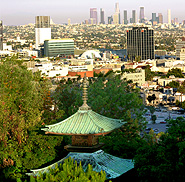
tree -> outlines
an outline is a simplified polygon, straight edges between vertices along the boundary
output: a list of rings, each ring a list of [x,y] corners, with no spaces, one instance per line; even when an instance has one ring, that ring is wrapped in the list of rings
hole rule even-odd
[[[49,90],[47,80],[43,80],[38,72],[34,75],[29,71],[28,71],[26,67],[22,65],[22,61],[18,62],[15,58],[7,59],[1,62],[0,67],[0,139],[0,181],[10,181],[19,178],[23,177],[27,169],[36,168],[40,167],[40,166],[53,160],[57,157],[57,151],[54,149],[61,144],[63,137],[55,137],[44,136],[39,132],[39,128],[44,124],[42,119],[42,115],[47,111],[49,112],[51,103]],[[50,119],[48,116],[47,121],[48,119],[50,123]]]
[[[147,99],[149,102],[150,103],[156,99],[156,98],[155,94],[152,94],[152,97],[150,94]]]
[[[157,118],[156,115],[152,115],[151,118],[153,122],[154,125]]]
[[[159,142],[151,142],[138,149],[137,154],[134,159],[135,161],[135,166],[138,172],[138,174],[141,180],[144,181],[157,181],[161,182],[166,181],[173,181],[178,182],[183,181],[185,180],[185,176],[184,172],[185,168],[185,154],[184,156],[185,148],[185,125],[185,119],[181,117],[180,117],[175,120],[169,120],[169,126],[168,133],[162,135],[158,141]]]
[[[1,81],[0,90],[0,123],[1,121],[0,130],[0,140],[6,146],[8,141],[11,137],[12,140],[18,141],[19,144],[27,139],[26,138],[28,128],[33,127],[38,124],[41,120],[41,112],[43,101],[39,86],[37,82],[34,82],[34,79],[32,73],[28,71],[25,67],[17,64],[14,61],[8,60],[0,64],[0,83]]]
[[[181,103],[182,103],[182,96],[185,92],[185,89],[184,85],[182,85],[176,90],[181,93]],[[182,104],[181,104],[181,105],[182,105]]]
[[[183,76],[181,69],[175,68],[170,69],[172,70],[168,70],[167,77],[170,77],[168,76],[173,75],[178,78],[184,78],[184,74]]]
[[[151,70],[149,65],[147,65],[145,69],[145,80],[147,81],[151,81],[153,79],[154,75],[154,74]]]
[[[50,172],[48,173],[40,174],[35,180],[35,178],[31,176],[30,181],[33,182],[44,182],[53,181],[72,182],[70,181],[80,182],[84,181],[89,182],[104,182],[106,179],[106,173],[102,171],[98,173],[99,172],[93,171],[93,170],[92,166],[89,164],[86,171],[82,168],[81,161],[79,165],[77,165],[77,162],[70,158],[67,159],[66,158],[63,164],[61,164],[54,169],[50,169]]]
[[[141,60],[141,56],[135,56],[135,60],[136,62],[140,62]]]
[[[166,86],[169,86],[173,88],[178,88],[180,86],[179,82],[175,81],[171,81],[173,82],[169,82]]]

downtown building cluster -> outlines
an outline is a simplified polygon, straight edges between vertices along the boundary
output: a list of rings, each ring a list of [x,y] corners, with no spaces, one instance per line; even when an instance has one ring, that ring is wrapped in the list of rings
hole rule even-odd
[[[97,8],[90,8],[90,18],[84,21],[83,23],[86,24],[106,24],[104,23],[111,24],[126,24],[124,25],[131,24],[141,23],[144,24],[149,24],[151,23],[153,25],[159,24],[163,24],[165,22],[162,13],[156,13],[154,12],[150,15],[152,15],[152,18],[151,19],[147,19],[147,17],[145,15],[145,9],[144,7],[140,7],[140,9],[138,15],[136,10],[132,10],[131,13],[131,17],[129,18],[127,10],[123,10],[123,12],[122,14],[119,7],[119,3],[116,3],[115,5],[115,9],[114,14],[107,17],[105,15],[105,10],[102,8],[100,8],[100,12],[99,13]],[[171,9],[168,9],[166,15],[167,13],[167,19],[166,23],[170,26],[172,24],[178,25],[177,24],[181,22],[179,22],[177,17],[176,17],[172,19],[171,13]],[[183,19],[182,23],[184,24],[185,22]],[[123,17],[123,18],[120,17],[124,16]]]

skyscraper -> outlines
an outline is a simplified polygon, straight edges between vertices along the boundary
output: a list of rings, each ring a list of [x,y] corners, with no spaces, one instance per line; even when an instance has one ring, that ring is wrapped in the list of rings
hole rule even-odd
[[[174,18],[174,24],[177,25],[179,24],[178,19],[179,18]]]
[[[132,10],[132,23],[137,23],[136,10]]]
[[[139,57],[141,60],[154,59],[154,33],[153,29],[149,29],[148,27],[134,27],[130,30],[127,30],[127,54],[130,60],[134,61],[137,58],[135,57]]]
[[[97,19],[97,8],[90,8],[90,17],[91,21],[93,21],[93,24],[97,24],[98,20]],[[92,22],[90,23],[92,24]]]
[[[119,16],[116,12],[113,16],[113,24],[119,24]]]
[[[145,20],[144,17],[145,19],[144,14],[144,7],[140,7],[140,18],[139,16],[140,20],[140,23],[144,23]]]
[[[158,23],[163,24],[163,17],[162,13],[158,13],[158,19],[159,19]]]
[[[100,24],[105,24],[105,18],[104,15],[105,17],[104,9],[101,8],[100,11]]]
[[[171,9],[168,9],[168,25],[171,25]]]
[[[112,24],[113,20],[112,16],[108,17],[108,24]]]
[[[118,17],[118,24],[122,23],[121,22],[120,16],[119,3],[116,3],[115,6],[115,12],[114,16],[117,17]],[[116,14],[116,15],[115,16],[115,14]]]
[[[1,20],[0,23],[0,50],[3,50],[3,24]]]
[[[119,4],[118,1],[115,5],[115,12],[119,12]]]
[[[124,23],[125,25],[128,24],[127,11],[128,10],[124,10]]]
[[[41,44],[44,44],[44,40],[46,40],[51,39],[51,35],[50,20],[50,16],[36,16],[35,21],[35,37],[36,45],[36,49],[38,49]]]
[[[153,25],[157,24],[157,20],[156,13],[152,13],[152,23]]]

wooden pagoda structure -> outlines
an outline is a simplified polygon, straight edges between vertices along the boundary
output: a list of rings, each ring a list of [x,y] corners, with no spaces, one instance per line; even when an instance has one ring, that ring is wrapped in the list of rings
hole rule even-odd
[[[107,179],[115,178],[130,170],[134,167],[134,162],[130,159],[124,159],[116,157],[112,155],[108,154],[101,150],[99,150],[103,144],[99,142],[98,137],[107,134],[120,127],[125,123],[118,119],[112,119],[101,115],[93,111],[87,104],[87,80],[85,76],[83,84],[83,104],[76,113],[71,116],[63,121],[52,125],[46,125],[46,128],[41,129],[47,134],[64,135],[68,135],[72,136],[72,143],[64,147],[69,153],[68,155],[59,161],[51,165],[44,168],[31,170],[31,173],[27,173],[27,175],[32,176],[38,176],[42,173],[48,173],[52,169],[53,169],[58,165],[63,164],[64,160],[70,157],[75,160],[79,164],[81,160],[83,169],[86,170],[89,163],[92,165],[94,171],[99,172],[102,170],[106,172]]]
[[[41,130],[44,130],[46,135],[47,134],[64,135],[68,135],[72,136],[72,144],[70,144],[64,147],[67,151],[72,152],[94,152],[100,149],[103,145],[102,143],[99,143],[99,136],[105,135],[108,134],[114,130],[121,127],[125,122],[123,122],[119,119],[114,119],[103,116],[93,111],[92,110],[87,104],[87,79],[85,75],[83,83],[83,104],[76,113],[71,116],[63,121],[60,122],[53,125],[47,125]]]

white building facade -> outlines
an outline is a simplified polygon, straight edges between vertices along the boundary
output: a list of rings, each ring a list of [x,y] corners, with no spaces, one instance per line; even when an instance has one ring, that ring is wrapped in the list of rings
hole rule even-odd
[[[51,39],[51,32],[50,21],[50,17],[48,16],[37,16],[36,19],[35,33],[36,49],[39,49],[39,46],[42,44],[44,44],[44,40],[48,40]]]

